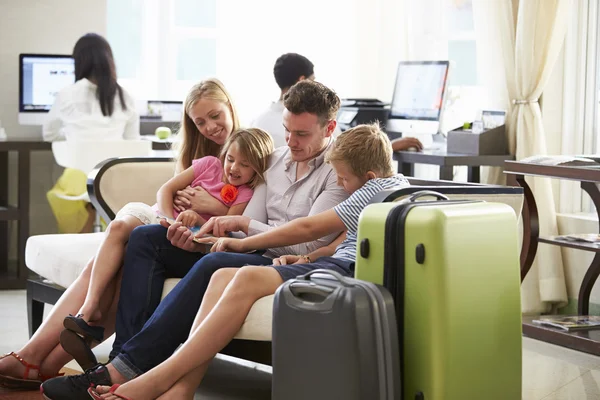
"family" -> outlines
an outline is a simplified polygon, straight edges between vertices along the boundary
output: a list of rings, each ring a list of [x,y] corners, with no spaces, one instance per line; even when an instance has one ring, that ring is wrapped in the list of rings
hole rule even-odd
[[[336,115],[341,102],[333,90],[315,81],[312,62],[297,54],[285,54],[278,59],[273,73],[281,90],[280,107],[270,107],[271,119],[261,116],[251,128],[241,128],[234,103],[222,82],[209,78],[192,87],[184,101],[184,112],[178,137],[175,175],[158,190],[156,204],[129,203],[108,226],[102,245],[76,281],[68,288],[41,327],[23,348],[0,358],[0,386],[16,389],[40,388],[45,399],[192,399],[211,359],[234,338],[255,301],[276,291],[283,282],[315,269],[329,269],[352,277],[356,252],[357,223],[361,211],[378,191],[408,185],[408,180],[392,171],[392,151],[417,145],[415,138],[404,138],[392,143],[376,124],[358,126],[336,135]],[[111,70],[109,80],[93,69],[79,79],[99,92],[106,81],[114,88],[108,107],[97,107],[105,119],[127,108],[124,92],[117,83],[112,53],[103,51]],[[98,364],[90,347],[110,336],[116,334],[108,364]],[[74,357],[85,370],[82,375],[56,376],[61,368]],[[161,302],[163,284],[168,277],[183,278]],[[281,126],[261,129],[260,120],[274,120],[278,116]],[[88,34],[79,40],[91,39],[105,48],[109,45],[98,35]],[[286,145],[274,148],[274,139],[283,135]],[[203,254],[204,243],[212,243],[211,253]],[[202,225],[196,234],[189,228]],[[92,45],[85,49],[98,52]]]

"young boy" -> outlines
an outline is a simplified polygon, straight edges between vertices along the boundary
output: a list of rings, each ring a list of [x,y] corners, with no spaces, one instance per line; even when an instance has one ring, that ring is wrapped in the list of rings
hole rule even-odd
[[[200,382],[210,360],[231,341],[243,324],[254,302],[263,297],[274,293],[283,282],[315,269],[331,269],[347,276],[353,276],[359,215],[375,194],[382,190],[409,185],[403,176],[394,174],[392,167],[392,148],[389,140],[377,125],[360,125],[341,134],[325,157],[337,174],[338,182],[352,196],[333,208],[315,215],[296,219],[264,233],[242,239],[218,238],[211,251],[246,252],[252,250],[279,247],[311,241],[327,235],[347,230],[347,237],[336,249],[333,255],[315,258],[323,252],[300,257],[299,263],[289,265],[247,266],[240,268],[221,268],[213,274],[199,310],[188,340],[166,361],[137,378],[117,387],[99,386],[96,391],[89,389],[92,398],[100,399],[99,393],[112,393],[103,399],[109,400],[127,398],[134,399],[156,398],[162,395],[166,398],[193,398],[193,392]],[[203,227],[198,236],[213,229],[211,219]]]
[[[409,185],[408,181],[401,175],[395,175],[392,166],[392,146],[386,134],[382,132],[377,124],[357,126],[341,134],[325,158],[326,162],[330,163],[338,177],[338,185],[342,186],[351,195],[348,199],[331,209],[312,216],[297,219],[266,233],[242,239],[219,238],[210,251],[245,252],[260,249],[278,247],[310,241],[340,231],[347,230],[346,239],[338,246],[331,257],[321,257],[313,261],[310,256],[300,256],[307,262],[293,265],[274,266],[284,281],[312,270],[320,268],[333,269],[345,275],[352,275],[356,254],[356,246],[359,215],[375,194],[385,189]]]

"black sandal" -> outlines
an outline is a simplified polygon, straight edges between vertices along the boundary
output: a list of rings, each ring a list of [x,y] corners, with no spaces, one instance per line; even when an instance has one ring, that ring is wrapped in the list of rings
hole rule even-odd
[[[60,343],[64,350],[74,358],[84,371],[86,371],[98,365],[97,359],[91,349],[91,340],[87,340],[76,333],[68,329],[64,329],[60,335]]]
[[[66,317],[63,322],[63,326],[67,329],[76,333],[82,336],[87,339],[88,338],[94,340],[98,342],[102,342],[104,338],[104,328],[100,326],[91,326],[85,321],[81,317],[84,315],[80,314],[74,316],[70,315]]]

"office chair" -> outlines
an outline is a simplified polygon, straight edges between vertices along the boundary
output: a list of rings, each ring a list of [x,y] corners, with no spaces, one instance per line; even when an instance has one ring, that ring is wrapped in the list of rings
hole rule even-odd
[[[52,151],[57,164],[65,168],[71,168],[79,170],[83,172],[87,175],[101,162],[109,158],[136,157],[150,156],[152,149],[152,142],[145,140],[119,140],[91,141],[84,140],[80,141],[60,141],[52,143]],[[65,200],[76,201],[85,200],[83,201],[90,202],[89,196],[87,190],[78,195],[59,195],[58,197]],[[96,213],[93,230],[96,232],[101,232],[100,215]]]

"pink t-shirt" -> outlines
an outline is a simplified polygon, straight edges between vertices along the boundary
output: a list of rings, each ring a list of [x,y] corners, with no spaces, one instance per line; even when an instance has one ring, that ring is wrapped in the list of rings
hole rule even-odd
[[[245,185],[237,186],[238,194],[235,200],[228,204],[221,197],[221,189],[226,185],[223,181],[223,167],[220,159],[213,156],[205,156],[205,157],[191,161],[194,173],[194,179],[190,185],[193,187],[200,186],[208,192],[208,193],[228,207],[247,202],[252,198],[253,191],[249,186]],[[214,215],[206,213],[200,213],[199,215],[207,220]],[[176,219],[180,212],[173,210],[174,216]]]

